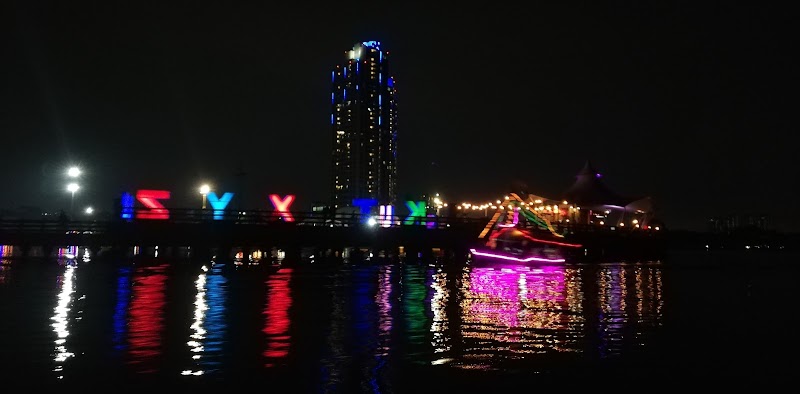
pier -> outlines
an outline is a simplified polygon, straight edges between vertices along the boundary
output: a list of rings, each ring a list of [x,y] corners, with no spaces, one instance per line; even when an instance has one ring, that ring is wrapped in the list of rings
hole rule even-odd
[[[25,256],[35,253],[50,255],[55,249],[72,246],[86,247],[97,255],[103,250],[112,250],[114,255],[125,255],[132,247],[145,248],[159,247],[163,250],[191,249],[195,257],[204,258],[221,251],[224,255],[234,248],[268,250],[274,247],[295,255],[302,249],[335,250],[345,247],[395,251],[399,249],[427,253],[433,249],[465,251],[478,240],[477,235],[486,224],[486,220],[462,218],[419,218],[410,224],[401,219],[383,223],[370,223],[358,215],[331,218],[315,213],[294,213],[291,222],[272,211],[247,211],[215,218],[210,212],[171,209],[169,219],[161,220],[136,219],[132,220],[117,219],[84,221],[69,221],[48,219],[36,220],[0,220],[0,245],[13,245],[16,255]]]
[[[129,220],[115,219],[83,221],[69,221],[53,219],[29,220],[0,220],[0,244],[13,247],[12,256],[54,256],[59,248],[77,246],[90,250],[95,257],[111,256],[120,257],[130,256],[135,248],[144,251],[158,249],[163,256],[186,257],[201,259],[257,251],[282,250],[289,256],[299,257],[303,250],[320,255],[326,253],[340,254],[344,249],[367,251],[389,255],[405,254],[426,255],[437,253],[464,254],[471,248],[486,241],[478,237],[490,220],[486,218],[444,217],[394,218],[390,220],[370,222],[359,215],[330,217],[315,213],[293,212],[290,220],[274,211],[243,211],[214,216],[212,211],[170,209],[170,218],[162,220],[133,219]],[[664,235],[659,232],[591,226],[557,224],[553,230],[566,235],[567,239],[583,245],[580,258],[650,255],[662,251],[666,244]]]

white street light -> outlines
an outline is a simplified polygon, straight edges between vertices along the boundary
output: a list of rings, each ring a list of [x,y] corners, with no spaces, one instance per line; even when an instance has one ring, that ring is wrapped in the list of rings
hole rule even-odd
[[[202,196],[202,209],[206,209],[207,194],[210,192],[210,187],[208,184],[204,184],[200,187],[199,191]]]
[[[76,178],[81,175],[81,171],[78,167],[72,166],[74,167],[70,167],[67,172],[67,175],[72,178]]]
[[[91,215],[94,211],[95,210],[91,207],[87,207],[85,210],[85,212],[87,215]]]
[[[71,194],[71,196],[70,215],[72,215],[74,211],[74,196],[76,191],[80,188],[78,184],[76,183],[71,183],[67,185],[67,189]]]

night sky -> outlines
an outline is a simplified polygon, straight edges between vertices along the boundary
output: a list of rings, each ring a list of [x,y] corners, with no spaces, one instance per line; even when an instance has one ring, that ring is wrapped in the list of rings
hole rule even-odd
[[[172,190],[171,207],[200,206],[199,184],[208,181],[216,192],[241,192],[240,208],[270,209],[267,194],[297,194],[294,210],[310,210],[311,203],[330,199],[330,71],[358,41],[377,40],[389,51],[398,94],[398,162],[401,196],[440,192],[449,202],[494,200],[521,183],[532,193],[558,198],[589,159],[602,174],[605,184],[622,195],[651,195],[660,218],[672,228],[704,230],[709,216],[743,213],[769,214],[777,230],[798,232],[800,216],[793,191],[799,185],[796,146],[789,136],[796,131],[796,78],[791,54],[797,51],[791,28],[793,14],[774,5],[739,6],[723,2],[605,2],[597,4],[558,2],[561,6],[494,2],[446,6],[371,3],[359,6],[344,1],[289,7],[278,2],[114,1],[78,2],[4,1],[0,13],[0,123],[3,190],[0,209],[34,205],[51,211],[69,206],[65,169],[75,162],[86,171],[74,204],[108,210],[119,193],[148,187]]]

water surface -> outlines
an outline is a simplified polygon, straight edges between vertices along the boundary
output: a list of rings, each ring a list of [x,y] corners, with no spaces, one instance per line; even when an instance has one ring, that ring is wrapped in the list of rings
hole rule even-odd
[[[532,380],[569,377],[623,380],[642,376],[658,384],[691,377],[730,376],[755,380],[794,373],[794,363],[780,356],[796,356],[794,327],[796,304],[794,256],[751,253],[673,253],[662,261],[616,261],[587,265],[477,265],[470,261],[407,261],[287,262],[277,273],[230,262],[192,262],[155,259],[146,262],[79,259],[6,259],[0,266],[0,369],[4,381],[79,388],[93,382],[142,382],[208,385],[250,381],[286,384],[292,392],[372,392],[447,391],[457,387],[473,392],[501,385],[527,387]]]

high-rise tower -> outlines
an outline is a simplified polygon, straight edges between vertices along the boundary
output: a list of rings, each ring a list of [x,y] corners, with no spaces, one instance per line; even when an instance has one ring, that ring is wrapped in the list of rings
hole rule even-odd
[[[333,137],[332,164],[333,168],[332,187],[332,205],[333,209],[351,206],[354,199],[375,199],[380,204],[390,204],[395,202],[397,195],[397,116],[394,80],[390,75],[388,52],[382,50],[380,42],[367,41],[355,44],[352,50],[346,52],[346,61],[336,66],[332,73],[332,87],[331,98],[332,106],[331,121]]]

